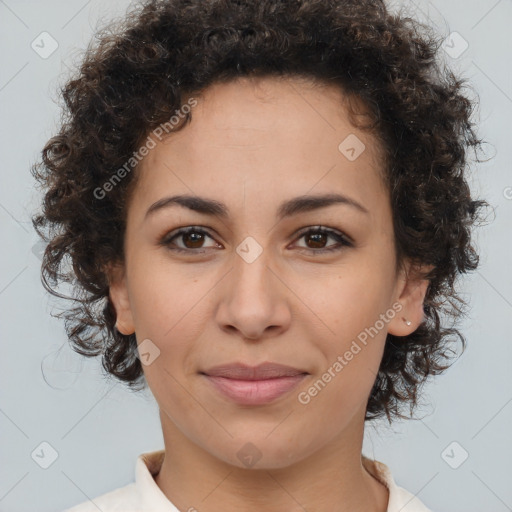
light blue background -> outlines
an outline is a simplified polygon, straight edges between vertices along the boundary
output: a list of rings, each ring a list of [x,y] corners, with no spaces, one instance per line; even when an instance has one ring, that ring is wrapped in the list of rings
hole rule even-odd
[[[38,159],[40,150],[58,126],[57,89],[86,46],[97,23],[120,16],[130,4],[126,1],[0,1],[1,64],[0,68],[1,150],[0,222],[3,249],[0,253],[1,400],[0,405],[0,512],[43,512],[58,511],[133,481],[136,455],[163,447],[156,405],[148,392],[133,394],[120,384],[103,379],[98,360],[83,360],[67,347],[63,324],[49,315],[57,300],[48,297],[41,286],[37,239],[29,219],[40,200],[28,168]],[[512,314],[511,235],[512,205],[512,179],[512,143],[510,120],[512,113],[512,4],[511,0],[419,1],[407,3],[413,16],[434,24],[446,35],[456,30],[470,45],[459,58],[446,57],[447,62],[471,80],[480,98],[480,134],[490,143],[487,152],[494,159],[474,167],[472,189],[496,207],[496,220],[477,232],[477,246],[481,253],[481,268],[463,281],[463,294],[472,310],[462,324],[469,348],[447,373],[425,387],[424,406],[415,413],[420,419],[393,424],[391,428],[383,421],[367,425],[363,453],[389,465],[398,484],[412,492],[436,512],[504,512],[512,509],[511,433],[512,417],[512,345],[509,324]],[[47,469],[40,468],[30,456],[43,440],[55,448],[59,458]],[[33,40],[45,30],[59,43],[56,51],[44,60],[30,47]],[[454,440],[470,454],[458,469],[452,469],[440,455]]]

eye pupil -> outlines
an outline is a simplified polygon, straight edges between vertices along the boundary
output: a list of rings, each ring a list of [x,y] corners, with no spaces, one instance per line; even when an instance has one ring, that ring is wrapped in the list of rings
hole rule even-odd
[[[314,233],[316,234],[311,234],[306,238],[310,239],[314,239],[313,242],[313,248],[323,247],[325,244],[325,240],[323,240],[323,244],[321,238],[325,239],[326,235],[327,234],[321,233]]]
[[[186,240],[191,239],[192,239],[192,244],[199,244],[197,245],[193,245],[192,249],[193,248],[201,247],[204,237],[204,235],[197,232],[188,232],[190,233],[183,234],[183,240],[188,249],[189,247],[186,242]]]

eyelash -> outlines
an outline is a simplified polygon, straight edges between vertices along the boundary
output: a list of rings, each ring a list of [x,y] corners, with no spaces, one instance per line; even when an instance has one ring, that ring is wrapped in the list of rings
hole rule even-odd
[[[353,247],[353,243],[344,235],[334,230],[321,226],[307,228],[298,233],[298,239],[300,239],[307,235],[314,234],[324,234],[332,237],[341,245],[337,247],[326,249],[318,249],[300,248],[300,249],[310,253],[319,254],[330,253],[341,250],[346,247]],[[203,253],[206,251],[200,248],[194,249],[185,249],[178,247],[169,247],[173,240],[187,234],[194,233],[198,233],[213,238],[207,231],[198,226],[192,226],[180,229],[171,236],[167,235],[162,238],[160,244],[177,253],[186,253],[190,254],[196,252]]]

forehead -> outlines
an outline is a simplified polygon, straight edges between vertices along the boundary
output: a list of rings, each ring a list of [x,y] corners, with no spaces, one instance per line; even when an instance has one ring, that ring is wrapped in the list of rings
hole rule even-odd
[[[346,98],[338,86],[313,82],[300,78],[249,78],[245,78],[214,84],[197,95],[191,94],[184,97],[183,104],[192,97],[195,101],[190,123],[178,131],[158,140],[137,170],[140,174],[140,199],[146,202],[159,199],[166,190],[176,190],[206,196],[229,197],[231,188],[238,194],[265,194],[261,199],[269,202],[279,191],[281,196],[303,195],[311,191],[326,193],[337,187],[360,197],[362,188],[367,195],[381,193],[383,189],[379,176],[382,169],[381,147],[375,137],[354,127],[348,116]]]
[[[225,82],[215,83],[196,95],[190,93],[185,95],[185,100],[195,99],[197,105],[193,108],[192,116],[196,118],[196,123],[187,127],[187,139],[200,135],[201,139],[223,139],[227,137],[244,143],[247,148],[254,139],[261,143],[265,136],[271,141],[278,134],[281,140],[296,138],[299,141],[306,138],[310,140],[325,139],[329,144],[344,134],[360,132],[351,122],[348,113],[349,106],[354,109],[359,117],[369,113],[362,100],[344,93],[339,85],[300,76],[287,76],[279,77],[265,76],[263,77],[243,77]],[[168,137],[177,140],[181,138],[182,133],[177,132]]]

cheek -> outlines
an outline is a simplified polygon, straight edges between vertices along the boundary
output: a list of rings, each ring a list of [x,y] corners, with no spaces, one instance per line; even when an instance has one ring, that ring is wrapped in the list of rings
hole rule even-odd
[[[172,264],[163,251],[159,250],[153,254],[138,253],[133,260],[132,273],[130,277],[130,298],[137,334],[146,337],[152,337],[166,344],[170,341],[193,337],[196,324],[188,319],[197,316],[204,304],[204,295],[210,287],[204,278],[199,276],[198,270],[193,269],[194,265]]]
[[[187,411],[191,406],[189,398],[180,385],[185,382],[189,372],[193,371],[194,362],[190,355],[195,353],[195,347],[203,328],[200,318],[205,316],[204,308],[207,302],[204,297],[204,284],[196,277],[187,275],[183,272],[157,261],[145,264],[141,259],[138,266],[133,265],[130,280],[130,301],[138,344],[145,343],[151,353],[156,354],[151,363],[142,365],[146,380],[157,401],[169,411]]]
[[[195,347],[202,330],[202,322],[198,320],[206,301],[200,299],[204,296],[203,285],[196,277],[188,276],[167,264],[153,263],[148,267],[138,267],[145,270],[132,274],[134,320],[138,342],[142,343],[149,339],[156,348],[157,356],[151,364],[142,366],[148,384],[162,411],[177,424],[197,412],[186,389],[189,374],[193,369],[194,360],[190,356],[196,352]]]
[[[387,279],[378,280],[379,273],[368,274],[361,266],[361,272],[352,271],[338,274],[330,283],[323,293],[310,293],[308,297],[312,304],[311,309],[318,312],[323,322],[329,329],[328,336],[316,336],[316,343],[323,355],[324,368],[320,368],[320,379],[324,378],[323,382],[328,381],[317,404],[327,406],[329,402],[349,403],[354,406],[369,393],[377,375],[385,344],[389,321],[395,316],[388,313],[389,284]]]
[[[307,293],[308,300],[312,304],[311,308],[321,317],[329,328],[334,339],[346,342],[356,337],[366,329],[374,325],[380,314],[384,313],[388,305],[390,290],[388,280],[377,272],[370,274],[363,268],[347,267],[342,273],[338,273],[335,277],[325,281],[326,285],[323,289],[311,290]]]
[[[328,410],[334,424],[339,424],[345,420],[366,402],[376,378],[384,350],[387,332],[386,327],[382,328],[380,317],[381,310],[371,294],[365,294],[345,301],[339,296],[338,301],[342,308],[331,309],[331,317],[326,319],[336,333],[327,337],[318,336],[315,343],[322,356],[322,363],[304,391],[300,403],[310,403],[314,407],[304,409],[312,412],[316,410],[319,415]]]

